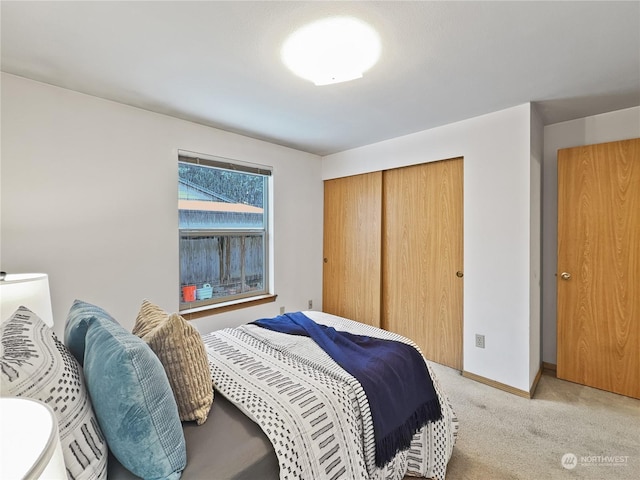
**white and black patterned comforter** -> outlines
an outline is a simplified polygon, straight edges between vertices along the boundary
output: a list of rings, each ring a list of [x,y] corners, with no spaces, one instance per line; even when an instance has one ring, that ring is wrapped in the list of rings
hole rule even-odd
[[[375,467],[375,448],[372,422],[366,395],[357,380],[341,368],[310,338],[273,332],[254,325],[247,325],[236,328],[220,330],[203,335],[209,358],[214,387],[260,426],[272,443],[280,465],[280,479],[344,479],[399,480],[408,475],[444,480],[447,463],[451,455],[457,434],[458,422],[449,402],[428,364],[429,371],[441,404],[442,418],[423,427],[414,437],[409,449],[399,453],[383,468]],[[352,333],[399,341],[415,346],[411,341],[399,335],[356,322],[324,313],[310,311],[303,314],[319,323]]]

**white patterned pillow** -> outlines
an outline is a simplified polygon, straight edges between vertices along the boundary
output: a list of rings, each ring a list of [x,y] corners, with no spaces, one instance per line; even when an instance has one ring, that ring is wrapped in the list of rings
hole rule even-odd
[[[24,307],[20,307],[9,320],[0,325],[0,334],[2,350],[0,381],[2,387],[0,391],[3,396],[24,396],[44,402],[54,411],[57,419],[62,449],[68,477],[76,480],[107,479],[107,445],[96,419],[85,385],[81,367],[65,346],[56,337],[52,330],[35,314]]]

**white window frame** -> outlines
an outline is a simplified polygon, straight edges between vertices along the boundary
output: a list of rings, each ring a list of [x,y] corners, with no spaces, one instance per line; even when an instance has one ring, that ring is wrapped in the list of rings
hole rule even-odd
[[[270,206],[273,196],[272,167],[215,156],[179,150],[178,155],[178,164],[185,163],[209,167],[236,172],[261,175],[267,177],[265,184],[266,190],[263,200],[263,228],[182,228],[178,224],[179,248],[178,254],[180,267],[182,264],[180,242],[183,237],[242,237],[244,242],[244,238],[250,236],[262,236],[263,268],[263,284],[261,289],[227,295],[223,297],[214,297],[207,299],[184,302],[181,290],[179,294],[180,313],[185,314],[195,313],[217,309],[225,310],[229,307],[238,308],[268,301],[275,301],[275,296],[272,292],[272,264],[271,260],[273,249],[271,238],[272,219]],[[182,271],[177,282],[182,291]]]

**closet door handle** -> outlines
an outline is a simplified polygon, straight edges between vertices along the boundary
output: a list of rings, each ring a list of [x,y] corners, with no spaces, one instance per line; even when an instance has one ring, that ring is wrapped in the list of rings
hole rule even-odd
[[[458,278],[462,278],[464,274],[463,273],[462,271],[458,271],[457,270],[456,275]]]
[[[562,280],[567,280],[571,279],[571,274],[567,272],[564,272],[560,274]]]

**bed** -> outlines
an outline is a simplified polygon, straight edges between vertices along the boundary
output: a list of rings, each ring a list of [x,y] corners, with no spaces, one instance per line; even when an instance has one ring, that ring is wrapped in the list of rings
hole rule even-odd
[[[183,422],[183,428],[187,450],[187,465],[182,475],[183,480],[266,480],[278,478],[279,466],[275,452],[269,440],[259,426],[221,395],[216,395],[214,405],[206,422],[199,426],[194,422]],[[108,480],[133,480],[139,478],[122,466],[116,458],[110,453],[108,463]]]
[[[182,477],[186,479],[337,479],[400,480],[406,475],[444,480],[447,466],[456,440],[458,422],[450,403],[426,361],[426,365],[440,404],[441,418],[426,424],[410,440],[409,448],[397,453],[382,466],[376,465],[376,454],[372,418],[366,396],[357,380],[343,369],[310,338],[269,330],[253,324],[202,334],[207,353],[216,396],[208,421],[200,426],[184,423],[188,460]],[[390,332],[322,312],[309,311],[301,313],[318,324],[333,327],[337,331],[401,342],[417,348],[410,340]],[[122,479],[135,478],[113,459],[109,461],[109,478]]]

